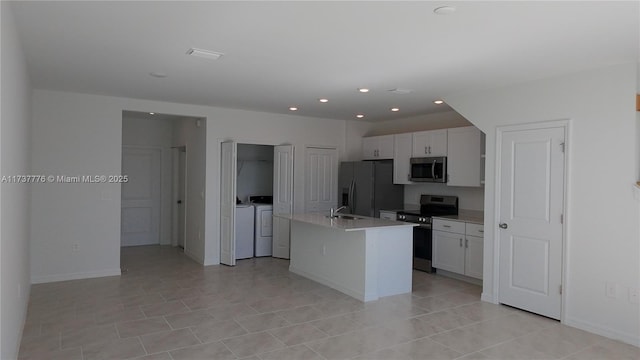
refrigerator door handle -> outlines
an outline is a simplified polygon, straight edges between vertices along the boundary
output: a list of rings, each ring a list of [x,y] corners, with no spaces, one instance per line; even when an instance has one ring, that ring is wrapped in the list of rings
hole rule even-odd
[[[350,210],[352,214],[354,214],[356,210],[356,194],[355,196],[356,190],[356,184],[355,180],[356,179],[352,180],[352,189],[351,193],[352,199],[351,206],[352,206]]]
[[[354,199],[354,193],[355,181],[356,180],[352,179],[350,184],[349,187],[348,204],[350,213],[353,213],[354,209],[354,203],[353,205]]]

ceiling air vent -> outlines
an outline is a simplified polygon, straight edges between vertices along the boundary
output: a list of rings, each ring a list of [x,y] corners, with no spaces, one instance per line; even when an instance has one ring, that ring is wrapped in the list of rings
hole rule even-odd
[[[218,60],[218,59],[225,54],[217,52],[202,49],[194,48],[190,48],[186,53],[186,54],[211,60]]]

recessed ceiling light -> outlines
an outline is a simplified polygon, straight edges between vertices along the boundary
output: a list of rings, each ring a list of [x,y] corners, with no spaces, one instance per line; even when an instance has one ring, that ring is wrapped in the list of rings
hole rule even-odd
[[[222,56],[225,54],[203,49],[191,48],[185,54],[203,58],[205,58],[211,60],[217,60]]]
[[[296,107],[289,107],[289,110],[292,111],[296,111],[299,109]]]
[[[155,115],[155,113],[153,112],[149,112],[150,115]]]
[[[327,103],[329,100],[325,98],[321,98],[320,100],[319,98],[319,102],[323,103]]]
[[[440,6],[442,7],[438,7],[433,10],[434,13],[440,15],[448,15],[454,13],[456,10],[456,8],[451,6]]]
[[[153,72],[149,73],[150,76],[158,78],[166,78],[167,76],[167,74],[162,72]]]
[[[359,118],[364,118],[364,115],[362,114],[357,114],[356,117]]]
[[[358,91],[362,93],[367,93],[371,90],[367,88],[358,88]]]
[[[444,103],[444,101],[442,100],[435,100],[434,103],[439,105]]]
[[[393,112],[398,112],[400,109],[396,107],[389,109]]]

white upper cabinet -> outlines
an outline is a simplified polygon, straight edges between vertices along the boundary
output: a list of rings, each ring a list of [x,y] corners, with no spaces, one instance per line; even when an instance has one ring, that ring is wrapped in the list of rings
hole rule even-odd
[[[380,136],[366,137],[362,139],[363,160],[374,160],[393,159],[394,155],[394,135],[385,135],[384,136]]]
[[[441,130],[436,130],[416,132],[413,133],[413,143],[412,147],[413,149],[412,153],[413,157],[447,156],[447,129],[443,129]]]
[[[483,152],[481,148],[481,142],[482,132],[474,126],[448,129],[448,134],[447,167],[448,177],[447,186],[476,187],[481,186],[481,155]]]
[[[394,165],[393,184],[414,184],[410,179],[410,173],[411,169],[410,160],[412,156],[412,148],[413,140],[412,133],[406,133],[402,134],[398,134],[394,135]]]

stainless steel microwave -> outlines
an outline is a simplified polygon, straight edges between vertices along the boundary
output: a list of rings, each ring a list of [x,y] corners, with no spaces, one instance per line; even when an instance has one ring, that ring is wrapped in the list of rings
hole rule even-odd
[[[410,180],[416,182],[428,182],[447,183],[447,157],[421,157],[419,158],[410,158],[411,172]]]

